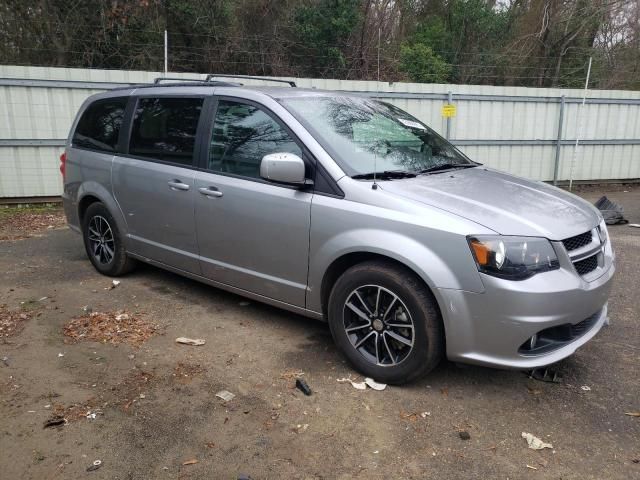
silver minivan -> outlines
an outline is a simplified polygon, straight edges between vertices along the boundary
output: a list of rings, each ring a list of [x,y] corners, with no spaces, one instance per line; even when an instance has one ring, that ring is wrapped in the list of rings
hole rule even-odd
[[[471,160],[419,120],[393,105],[362,96],[285,87],[249,87],[213,80],[163,83],[161,78],[154,84],[116,89],[90,97],[79,110],[60,161],[64,180],[64,207],[70,227],[83,235],[87,255],[98,272],[112,277],[125,274],[140,260],[232,292],[328,322],[336,345],[359,372],[386,383],[408,382],[432,370],[444,355],[452,361],[504,368],[529,369],[549,365],[568,356],[594,336],[607,320],[607,302],[614,270],[614,255],[603,218],[592,205],[560,189],[490,169]]]

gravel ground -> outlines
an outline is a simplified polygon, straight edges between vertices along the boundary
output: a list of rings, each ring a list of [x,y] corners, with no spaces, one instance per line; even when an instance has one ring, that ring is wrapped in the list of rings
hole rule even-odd
[[[457,366],[445,361],[424,380],[407,386],[361,391],[336,380],[343,377],[359,378],[336,351],[326,325],[235,296],[144,264],[114,287],[111,280],[96,273],[85,257],[80,237],[67,229],[48,228],[51,219],[43,219],[40,233],[11,232],[5,217],[0,218],[5,238],[31,238],[0,241],[0,305],[22,324],[13,334],[0,337],[0,471],[6,479],[102,478],[107,479],[172,478],[236,478],[242,473],[254,478],[486,478],[621,479],[640,478],[640,419],[624,413],[640,411],[640,340],[638,295],[640,279],[640,230],[623,225],[609,228],[617,255],[617,275],[610,305],[611,324],[572,357],[555,366],[564,378],[560,384],[537,382],[518,372]],[[629,220],[640,224],[640,189],[607,187],[610,198],[624,205]],[[529,450],[521,432],[529,432],[554,446],[540,451]],[[314,392],[309,398],[294,388],[296,377],[302,375]],[[174,343],[181,336],[207,340],[202,347]],[[593,202],[602,192],[590,188],[580,193]],[[236,395],[228,403],[214,395],[224,389]],[[67,423],[43,429],[46,420]],[[115,329],[107,321],[125,322]],[[87,472],[97,459],[102,465]],[[91,331],[91,342],[82,335]]]

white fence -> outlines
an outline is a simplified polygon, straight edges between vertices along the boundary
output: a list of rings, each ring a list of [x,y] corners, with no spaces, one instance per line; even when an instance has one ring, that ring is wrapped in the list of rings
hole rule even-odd
[[[400,83],[310,79],[294,79],[299,86],[364,93],[391,102],[413,114],[450,139],[473,159],[492,167],[533,179],[547,181],[568,179],[578,127],[578,116],[582,90]],[[58,196],[61,192],[61,180],[58,168],[58,158],[76,112],[83,100],[91,94],[126,84],[151,82],[160,72],[122,71],[6,66],[0,66],[0,198],[19,197]],[[620,180],[640,178],[640,91],[589,91],[583,113],[583,128],[573,176],[574,180]],[[457,115],[448,122],[441,114],[441,106],[450,101],[457,106]],[[195,74],[170,74],[174,77],[195,78]]]

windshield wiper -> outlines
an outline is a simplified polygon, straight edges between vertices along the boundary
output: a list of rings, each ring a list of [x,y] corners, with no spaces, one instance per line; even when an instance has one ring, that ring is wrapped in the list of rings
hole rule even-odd
[[[445,163],[443,164],[438,164],[422,170],[417,173],[421,174],[425,174],[434,172],[441,171],[456,169],[473,168],[479,165],[473,164],[459,164]]]
[[[375,172],[371,172],[360,174],[354,175],[350,178],[357,179],[389,179],[412,178],[416,176],[416,173],[400,170],[396,170],[392,171],[386,170],[387,171]]]

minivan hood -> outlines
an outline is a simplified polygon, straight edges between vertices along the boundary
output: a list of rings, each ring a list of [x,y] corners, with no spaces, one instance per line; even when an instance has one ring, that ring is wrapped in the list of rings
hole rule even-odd
[[[380,182],[379,187],[388,192],[447,211],[475,222],[504,235],[541,236],[553,240],[561,240],[587,231],[599,224],[599,213],[592,205],[576,196],[552,186],[539,182],[532,181],[483,167],[477,167],[427,175],[419,175],[413,178]]]

